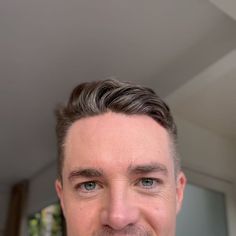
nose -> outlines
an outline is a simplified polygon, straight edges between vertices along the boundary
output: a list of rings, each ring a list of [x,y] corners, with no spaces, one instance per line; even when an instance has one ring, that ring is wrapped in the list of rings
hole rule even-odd
[[[115,230],[121,230],[125,228],[128,226],[135,225],[139,218],[139,210],[137,206],[136,207],[135,202],[130,195],[126,190],[119,188],[121,189],[116,189],[116,191],[112,191],[110,192],[106,202],[104,208],[101,213],[101,217],[102,225],[107,226]]]

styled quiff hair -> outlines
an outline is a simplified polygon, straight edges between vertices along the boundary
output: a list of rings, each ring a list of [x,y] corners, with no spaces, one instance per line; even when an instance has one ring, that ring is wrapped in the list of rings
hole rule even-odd
[[[102,81],[86,82],[81,84],[74,88],[66,105],[59,107],[56,111],[57,123],[56,128],[58,152],[58,177],[62,182],[62,173],[64,158],[64,145],[67,132],[71,125],[76,121],[82,118],[90,117],[103,114],[109,111],[129,115],[146,115],[152,118],[168,132],[173,142],[173,156],[174,160],[175,174],[180,170],[180,164],[175,149],[177,138],[177,130],[169,108],[152,89],[132,84],[128,82],[122,82],[112,79],[107,79]]]

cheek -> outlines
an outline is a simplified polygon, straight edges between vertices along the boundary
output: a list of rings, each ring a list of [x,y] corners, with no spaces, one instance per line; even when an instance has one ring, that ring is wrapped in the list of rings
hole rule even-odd
[[[67,226],[68,231],[68,235],[73,236],[93,235],[92,234],[92,232],[96,230],[99,226],[99,218],[100,220],[99,213],[99,204],[98,202],[90,201],[84,201],[82,200],[69,198],[65,205],[65,215]]]
[[[176,217],[176,206],[175,202],[172,197],[171,199],[161,198],[157,200],[150,202],[146,208],[143,208],[143,215],[149,225],[151,226],[155,233],[155,235],[161,235],[169,236],[169,235],[173,236],[175,231]]]

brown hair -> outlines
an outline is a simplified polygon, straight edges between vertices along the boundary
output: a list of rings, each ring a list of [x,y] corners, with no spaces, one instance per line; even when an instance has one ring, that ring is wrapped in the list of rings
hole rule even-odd
[[[172,116],[168,107],[152,89],[133,84],[126,82],[122,82],[112,79],[101,80],[103,81],[86,82],[81,84],[74,88],[70,96],[68,103],[64,106],[59,107],[56,112],[57,122],[56,128],[58,151],[58,176],[61,181],[62,179],[62,172],[64,157],[64,143],[67,132],[70,126],[76,121],[82,118],[94,116],[105,113],[109,111],[131,115],[146,115],[152,118],[163,127],[165,128],[172,138],[174,146],[175,146],[177,138],[177,130]],[[174,149],[174,155],[175,172],[177,173],[180,167],[179,160]]]

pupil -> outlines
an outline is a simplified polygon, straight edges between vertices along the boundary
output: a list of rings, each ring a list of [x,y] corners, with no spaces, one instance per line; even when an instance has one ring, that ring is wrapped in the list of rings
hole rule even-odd
[[[144,179],[142,182],[144,186],[152,186],[153,184],[153,180],[151,179]]]
[[[95,187],[95,183],[93,182],[88,182],[90,183],[85,183],[85,189],[88,190],[93,190]]]

